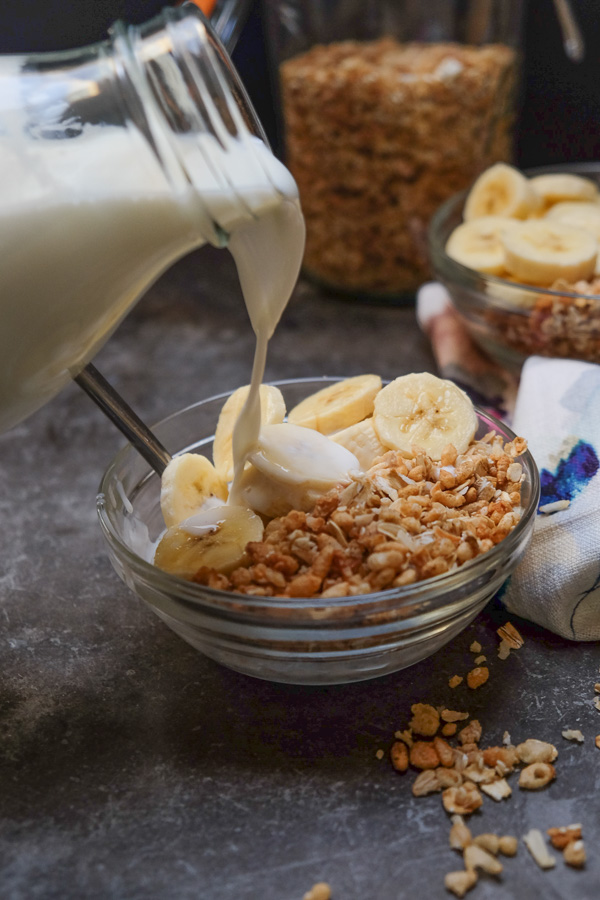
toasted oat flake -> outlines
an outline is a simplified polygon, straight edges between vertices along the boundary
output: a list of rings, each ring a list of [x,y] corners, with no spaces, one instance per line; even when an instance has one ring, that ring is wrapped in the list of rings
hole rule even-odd
[[[553,868],[556,864],[556,858],[550,854],[545,843],[542,833],[539,829],[531,829],[527,834],[523,836],[523,840],[536,863],[543,869],[548,869]]]
[[[562,731],[562,736],[566,739],[572,741],[580,742],[580,743],[584,741],[584,736],[581,730],[575,729],[567,729]]]
[[[487,661],[487,657],[484,655],[478,655],[474,660],[475,665],[478,666],[482,665],[483,663]]]
[[[473,870],[470,871],[462,870],[447,873],[444,880],[444,884],[445,888],[459,898],[463,898],[470,889],[474,887],[478,879],[477,873]]]
[[[442,709],[440,716],[443,721],[449,723],[453,723],[465,720],[469,718],[469,712],[464,712],[446,709]]]
[[[492,853],[475,843],[472,843],[465,848],[463,855],[465,866],[467,871],[480,869],[488,874],[497,875],[501,873],[503,869],[503,865]]]
[[[495,800],[498,801],[506,799],[512,795],[512,788],[504,777],[487,784],[484,783],[480,785],[481,791]]]

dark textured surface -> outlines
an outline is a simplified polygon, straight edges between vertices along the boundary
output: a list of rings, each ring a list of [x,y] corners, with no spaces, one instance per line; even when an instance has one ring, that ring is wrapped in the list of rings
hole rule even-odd
[[[582,873],[567,868],[559,857],[554,871],[541,872],[522,845],[499,879],[483,878],[468,897],[483,900],[541,897],[585,900],[600,897],[600,751],[594,747],[600,714],[591,704],[600,661],[598,645],[571,644],[519,622],[527,644],[503,662],[496,658],[496,628],[507,616],[492,604],[452,645],[416,667],[381,680],[346,687],[298,688],[257,682],[216,666],[177,638],[120,582],[107,563],[93,505],[101,472],[123,440],[74,385],[28,421],[0,439],[2,566],[0,570],[0,897],[4,900],[115,898],[131,900],[299,900],[316,880],[329,880],[335,900],[395,900],[417,896],[444,898],[443,875],[461,862],[448,847],[448,822],[438,795],[416,799],[410,793],[414,775],[399,776],[375,752],[389,747],[395,729],[406,726],[411,703],[422,700],[468,710],[482,721],[485,744],[499,742],[507,728],[516,742],[533,736],[558,745],[557,781],[540,794],[519,792],[498,805],[489,799],[471,821],[472,830],[522,835],[530,828],[582,822],[590,861]],[[148,294],[97,358],[96,364],[147,421],[154,421],[193,401],[235,387],[248,379],[254,342],[228,256],[205,249],[179,264]],[[413,308],[357,305],[320,295],[301,283],[272,343],[266,378],[377,371],[385,377],[434,367],[428,346],[416,328]],[[448,688],[448,678],[470,668],[472,640],[479,640],[490,661],[491,681],[477,692]],[[562,728],[582,729],[584,745],[564,741]]]

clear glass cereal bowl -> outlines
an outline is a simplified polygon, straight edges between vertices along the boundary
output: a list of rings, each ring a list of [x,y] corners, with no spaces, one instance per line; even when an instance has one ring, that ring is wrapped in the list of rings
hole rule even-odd
[[[461,632],[505,581],[519,561],[531,537],[539,495],[539,478],[535,464],[528,450],[519,458],[524,472],[521,519],[505,539],[484,554],[452,571],[408,586],[358,596],[329,599],[292,599],[280,597],[253,597],[209,588],[179,579],[156,568],[151,562],[156,543],[164,528],[160,507],[160,479],[129,444],[118,453],[104,474],[97,500],[97,511],[111,561],[118,575],[170,628],[205,655],[234,670],[271,681],[313,685],[356,682],[387,674],[423,660]],[[197,403],[170,416],[155,427],[155,433],[172,454],[193,450],[211,456],[213,434],[226,394]],[[308,395],[339,379],[323,378],[277,382],[289,408]],[[508,427],[478,409],[479,437],[493,429],[508,442],[515,437]]]
[[[433,276],[446,287],[453,305],[474,341],[493,359],[509,370],[518,372],[527,357],[533,355],[600,362],[600,279],[596,277],[586,293],[569,288],[543,288],[517,283],[501,277],[480,273],[457,262],[446,254],[445,247],[451,233],[461,221],[467,190],[448,199],[435,213],[430,224],[428,238],[430,263]],[[594,181],[600,186],[600,164],[592,162],[543,167],[524,171],[528,177],[554,173],[579,175]]]

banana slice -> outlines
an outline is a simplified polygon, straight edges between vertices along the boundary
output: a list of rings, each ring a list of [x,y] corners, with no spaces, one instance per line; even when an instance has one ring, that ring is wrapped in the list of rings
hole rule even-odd
[[[559,278],[570,282],[588,278],[593,274],[598,253],[598,242],[594,236],[578,228],[558,222],[543,219],[523,222],[517,228],[503,236],[506,266],[511,275],[524,282],[544,286],[550,285]]]
[[[168,528],[179,523],[194,514],[209,500],[225,501],[227,497],[227,485],[207,458],[197,453],[187,453],[174,457],[164,470],[161,481],[160,505],[165,523]]]
[[[486,274],[501,275],[505,273],[504,252],[504,247],[501,236],[518,224],[517,220],[504,216],[483,216],[463,223],[455,228],[448,239],[445,249],[448,256],[467,267]]]
[[[595,182],[590,179],[567,173],[553,173],[533,177],[529,180],[529,184],[542,199],[547,206],[562,201],[594,201],[598,194],[598,187]]]
[[[474,408],[468,396],[451,381],[441,379],[429,373],[416,373],[399,377],[383,388],[376,398],[373,422],[380,441],[389,448],[397,450],[407,456],[412,456],[412,447],[423,449],[433,460],[439,460],[445,447],[452,443],[460,454],[464,452],[474,437],[478,423]]]
[[[520,219],[524,219],[536,212],[541,207],[541,200],[528,179],[515,168],[504,163],[497,163],[486,170],[478,177],[468,194],[465,204],[463,218],[467,221],[484,216],[505,216]]]
[[[234,470],[233,463],[232,438],[235,424],[247,397],[249,389],[248,385],[239,388],[230,395],[222,408],[217,425],[213,445],[213,459],[217,472],[224,481],[229,482],[233,479]],[[261,424],[271,424],[283,422],[286,411],[285,401],[279,388],[272,385],[260,384]]]
[[[557,203],[549,209],[546,215],[547,219],[580,228],[592,234],[600,244],[600,203],[582,201],[582,202],[565,201]],[[597,259],[594,274],[600,274],[600,260]]]
[[[240,482],[239,493],[241,500],[256,511],[268,516],[284,515],[292,509],[309,511],[321,495],[337,484],[349,481],[349,472],[360,471],[359,461],[353,453],[315,430],[287,423],[264,426],[261,430],[256,451],[248,457],[251,464],[244,472]]]
[[[388,448],[381,443],[378,437],[373,424],[373,418],[369,417],[358,423],[329,436],[331,440],[341,445],[354,454],[362,468],[366,470],[370,468],[378,457],[386,453]]]
[[[500,302],[506,306],[523,309],[530,309],[534,307],[539,295],[537,290],[523,286],[518,282],[514,284],[510,283],[511,279],[507,277],[504,283],[494,283],[490,281],[486,286],[486,292],[489,297]]]
[[[372,414],[375,397],[381,389],[381,377],[371,374],[366,374],[353,377],[334,383],[311,395],[294,407],[288,414],[288,421],[293,424],[313,429],[325,434],[339,431],[364,419]]]
[[[246,560],[245,550],[249,541],[261,541],[264,531],[262,520],[249,509],[235,506],[223,506],[219,508],[205,510],[168,529],[160,541],[155,552],[154,563],[160,569],[191,581],[201,567],[207,566],[227,575]]]

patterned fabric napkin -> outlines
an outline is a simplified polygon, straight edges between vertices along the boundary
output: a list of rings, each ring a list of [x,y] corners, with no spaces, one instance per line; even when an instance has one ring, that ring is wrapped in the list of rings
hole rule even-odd
[[[441,375],[455,381],[468,392],[474,402],[501,417],[519,434],[526,438],[541,475],[541,498],[532,541],[524,557],[502,592],[502,600],[510,611],[570,639],[579,640],[600,640],[600,408],[600,366],[579,361],[530,357],[525,363],[518,379],[491,362],[471,341],[441,285],[432,283],[422,286],[417,298],[417,316],[420,326],[429,337]]]

